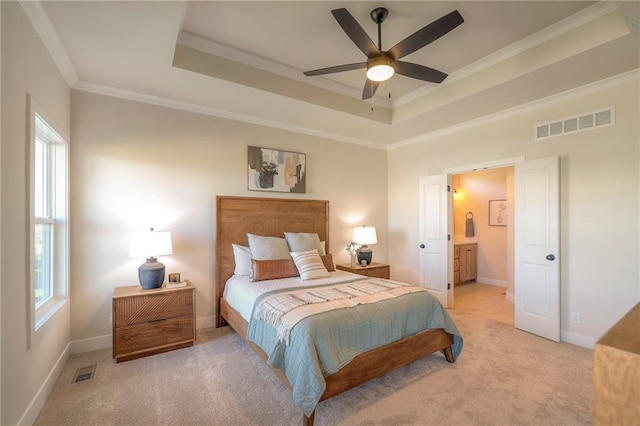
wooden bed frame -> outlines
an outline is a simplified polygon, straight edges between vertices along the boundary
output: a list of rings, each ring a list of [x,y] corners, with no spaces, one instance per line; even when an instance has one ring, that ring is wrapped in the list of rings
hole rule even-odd
[[[283,237],[284,232],[316,232],[329,248],[329,201],[291,199],[218,196],[216,211],[216,283],[215,292],[217,323],[219,327],[229,324],[266,363],[267,356],[258,346],[246,340],[248,324],[238,312],[229,306],[223,297],[225,283],[233,274],[235,265],[231,243],[248,246],[246,232],[259,235]],[[430,329],[360,355],[339,371],[325,378],[327,388],[319,401],[322,401],[437,351],[443,351],[448,362],[455,362],[452,352],[453,336],[441,329]],[[275,374],[291,389],[291,387],[283,371],[272,368]],[[313,425],[315,412],[310,416],[303,415],[303,425]]]

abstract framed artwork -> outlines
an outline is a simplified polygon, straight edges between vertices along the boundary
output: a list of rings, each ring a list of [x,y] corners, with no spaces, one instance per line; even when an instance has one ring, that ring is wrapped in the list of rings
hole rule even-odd
[[[306,193],[306,179],[307,175],[306,166],[306,155],[301,153],[249,146],[248,149],[248,190],[263,191],[297,193]]]
[[[489,200],[489,226],[507,226],[507,205],[506,200]]]

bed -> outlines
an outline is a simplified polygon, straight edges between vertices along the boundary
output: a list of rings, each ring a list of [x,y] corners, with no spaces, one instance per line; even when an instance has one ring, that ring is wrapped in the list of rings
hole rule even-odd
[[[273,363],[273,353],[268,355],[256,341],[255,337],[248,339],[248,332],[255,336],[255,326],[246,319],[250,316],[240,308],[234,308],[225,297],[225,286],[234,275],[235,261],[233,245],[248,246],[247,234],[282,237],[285,232],[300,233],[316,233],[321,241],[329,242],[329,201],[312,200],[219,196],[216,200],[216,283],[215,290],[217,327],[230,325],[268,365]],[[321,394],[313,396],[313,405],[303,405],[303,425],[312,425],[314,421],[315,404],[432,353],[441,351],[448,362],[453,363],[462,346],[462,339],[447,313],[442,309],[446,324],[439,328],[429,328],[359,354],[338,370],[319,379],[324,382]],[[272,370],[293,392],[295,404],[301,392],[296,379],[293,386],[283,370],[270,366]],[[341,271],[331,272],[330,281],[338,278],[347,282],[363,280],[367,278]],[[393,301],[383,301],[382,303],[396,303]],[[288,282],[293,282],[296,278],[290,278]]]

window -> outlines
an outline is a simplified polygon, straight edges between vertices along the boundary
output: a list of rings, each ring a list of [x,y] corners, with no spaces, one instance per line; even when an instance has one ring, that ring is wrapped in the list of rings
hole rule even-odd
[[[31,304],[30,346],[34,344],[44,325],[68,300],[68,168],[68,144],[45,119],[41,110],[33,99],[31,99],[31,131],[30,135],[31,167],[31,227],[30,237],[31,259],[31,276],[29,289]]]

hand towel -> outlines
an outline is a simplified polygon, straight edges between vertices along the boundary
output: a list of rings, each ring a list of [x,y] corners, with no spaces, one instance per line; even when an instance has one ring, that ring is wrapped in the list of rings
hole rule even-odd
[[[469,211],[466,215],[465,232],[465,237],[470,238],[470,237],[474,237],[473,213]]]

